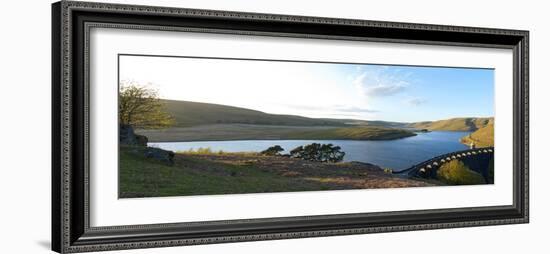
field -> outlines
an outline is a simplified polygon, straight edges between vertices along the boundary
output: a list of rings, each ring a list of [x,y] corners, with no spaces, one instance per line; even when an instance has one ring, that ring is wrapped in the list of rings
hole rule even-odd
[[[339,162],[335,163],[310,161],[282,156],[268,156],[253,152],[236,153],[213,152],[208,149],[202,149],[176,153],[171,163],[147,157],[146,147],[132,145],[128,146],[122,145],[119,154],[120,198],[257,193],[332,190],[386,188],[448,185],[442,181],[435,179],[402,178],[375,165],[358,162]],[[417,135],[414,131],[419,129],[457,131],[476,131],[469,136],[462,139],[465,143],[467,138],[474,139],[477,145],[482,146],[486,140],[492,140],[492,118],[457,118],[432,122],[407,123],[342,119],[320,119],[289,115],[276,115],[248,109],[214,104],[180,101],[163,100],[164,106],[175,121],[175,126],[163,129],[137,129],[136,133],[147,137],[149,142],[219,141],[228,140],[387,140],[398,139]],[[457,174],[451,171],[448,175]]]
[[[282,115],[270,114],[250,109],[214,104],[183,101],[163,100],[163,104],[168,112],[175,120],[175,125],[170,128],[162,129],[136,130],[137,133],[148,137],[149,141],[156,142],[208,141],[239,140],[321,139],[364,140],[390,140],[417,135],[413,131],[401,129],[406,125],[402,123],[379,121],[370,121],[343,119],[324,119],[312,118],[290,115]]]
[[[188,127],[179,127],[160,130],[138,130],[137,133],[148,137],[149,141],[154,142],[172,142],[195,141],[211,141],[234,140],[294,140],[305,139],[328,140],[332,139],[347,140],[390,140],[417,135],[411,131],[405,130],[374,126],[353,126],[345,127],[323,126],[287,126],[265,125],[233,124],[213,124]]]
[[[319,130],[312,130],[300,132],[295,132],[288,135],[289,139],[304,139],[327,140],[389,140],[403,138],[417,135],[413,132],[408,130],[374,126],[359,126],[355,127],[348,127]]]
[[[388,140],[402,138],[416,135],[413,130],[475,131],[489,125],[493,126],[494,118],[456,118],[434,121],[410,123],[345,119],[325,119],[313,118],[291,115],[283,115],[271,114],[255,110],[216,104],[183,101],[161,100],[167,111],[175,120],[175,125],[166,129],[137,130],[137,133],[147,136],[151,142],[217,141],[230,140],[252,140],[309,139],[326,140],[331,139],[354,140]],[[481,141],[491,139],[493,137],[481,137],[481,135],[493,135],[487,131],[477,133],[477,138]]]
[[[490,124],[494,123],[494,118],[451,118],[453,119],[440,120],[436,121],[422,122],[413,123],[409,124],[410,127],[418,129],[436,130],[449,131],[475,131]]]
[[[120,146],[120,164],[119,173],[120,179],[119,198],[125,198],[200,195],[281,192],[356,189],[432,186],[438,183],[414,179],[405,179],[396,177],[377,166],[365,163],[354,162],[346,163],[325,163],[305,161],[298,159],[276,156],[264,156],[254,153],[180,153],[175,155],[174,164],[170,165],[151,158],[146,158],[142,155],[144,147]]]
[[[477,147],[483,147],[494,146],[494,124],[490,124],[488,125],[483,127],[470,134],[471,135],[461,138],[461,142],[467,145],[473,142],[475,143]]]
[[[270,114],[255,110],[230,106],[215,104],[195,102],[168,100],[162,100],[168,112],[176,119],[176,123],[175,127],[185,127],[201,125],[224,124],[240,124],[259,125],[292,126],[345,126],[344,120],[334,119],[319,119],[290,115],[284,115]]]

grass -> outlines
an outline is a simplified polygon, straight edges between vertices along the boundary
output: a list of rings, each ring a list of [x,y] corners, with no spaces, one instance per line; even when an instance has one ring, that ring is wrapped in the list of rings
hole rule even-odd
[[[148,137],[151,142],[215,141],[230,140],[289,140],[306,139],[327,140],[331,139],[356,140],[389,140],[417,135],[410,131],[406,130],[376,126],[355,126],[345,127],[323,126],[286,126],[264,125],[232,124],[215,124],[210,125],[187,127],[179,127],[161,130],[138,130],[137,133]]]
[[[415,186],[429,186],[433,185],[423,181],[399,178],[386,173],[380,168],[374,165],[359,163],[321,163],[276,156],[264,156],[256,154],[236,153],[224,153],[220,154],[204,148],[198,153],[176,153],[173,166],[154,159],[143,156],[145,147],[121,146],[119,151],[119,197],[124,198],[202,195],[285,192],[377,188],[408,187]]]
[[[410,126],[417,129],[437,130],[452,131],[474,131],[490,124],[494,123],[494,118],[455,118],[443,120],[427,122],[420,122],[411,124]]]
[[[196,149],[190,148],[192,149],[186,150],[177,151],[175,152],[179,154],[196,155],[222,155],[226,154],[250,156],[256,155],[260,155],[259,153],[255,152],[226,152],[222,150],[215,151],[213,150],[209,147],[203,148],[204,147],[200,147]]]
[[[177,151],[177,153],[197,154],[213,154],[214,152],[209,147],[205,148],[199,147],[201,148],[197,148],[196,150],[192,148],[188,150],[182,151]],[[223,151],[220,150],[218,153],[223,154]]]
[[[467,145],[468,145],[473,142],[475,143],[476,147],[485,147],[494,146],[494,124],[491,123],[479,129],[467,136],[462,138],[461,142]]]
[[[238,123],[242,124],[265,125],[278,125],[301,126],[344,126],[343,120],[333,119],[318,119],[292,115],[282,115],[270,114],[255,110],[230,106],[216,104],[171,100],[161,100],[165,105],[167,110],[176,120],[176,127],[186,127],[199,125],[222,124],[233,124]]]
[[[120,147],[119,180],[120,184],[119,195],[122,198],[192,195],[252,193],[294,191],[331,189],[327,184],[296,179],[292,180],[286,177],[256,169],[253,165],[222,163],[192,158],[187,158],[182,161],[178,161],[172,166],[161,163],[153,159],[145,158],[139,154],[142,148],[130,147]],[[200,168],[205,170],[196,170]]]
[[[234,124],[213,124],[209,125],[205,125],[186,127],[177,127],[161,130],[136,130],[137,133],[148,137],[149,141],[156,142],[210,141],[233,140],[261,140],[259,139],[272,140],[285,139],[290,134],[296,132],[310,130],[316,130],[331,129],[336,127],[318,126],[288,126],[266,125]]]
[[[464,163],[459,160],[455,159],[442,165],[437,172],[437,179],[448,184],[455,185],[463,185],[484,184],[485,181],[482,175],[474,171],[467,167]]]
[[[349,127],[320,130],[306,131],[293,133],[289,135],[289,139],[304,139],[327,140],[390,140],[413,136],[417,134],[407,130],[373,126],[359,126],[357,127]]]
[[[392,140],[417,135],[406,128],[434,130],[473,131],[493,122],[493,118],[456,118],[431,122],[421,122],[412,124],[393,122],[346,119],[311,118],[294,115],[284,115],[270,114],[255,110],[224,105],[196,102],[169,100],[162,100],[169,114],[174,117],[176,124],[172,128],[157,130],[137,130],[138,133],[147,136],[151,142],[217,141],[230,140],[254,140],[307,139],[328,140],[332,139],[349,140]]]

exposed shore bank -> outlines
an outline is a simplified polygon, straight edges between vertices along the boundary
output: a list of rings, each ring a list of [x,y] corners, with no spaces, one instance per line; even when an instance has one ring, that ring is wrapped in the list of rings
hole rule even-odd
[[[167,129],[151,130],[136,130],[136,133],[147,136],[150,142],[175,142],[198,141],[219,141],[242,140],[302,140],[306,139],[317,140],[391,140],[414,136],[417,134],[409,130],[376,126],[352,126],[348,127],[334,126],[289,126],[267,125],[237,124],[213,124],[188,127],[176,127]]]

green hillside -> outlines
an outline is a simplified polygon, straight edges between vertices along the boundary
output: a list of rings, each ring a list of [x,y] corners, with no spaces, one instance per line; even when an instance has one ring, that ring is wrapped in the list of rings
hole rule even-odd
[[[310,118],[293,115],[283,115],[271,114],[255,110],[224,105],[186,101],[162,100],[169,114],[174,117],[176,125],[168,129],[140,130],[135,130],[139,133],[146,136],[153,142],[177,141],[218,140],[247,140],[264,139],[268,140],[291,139],[315,139],[322,140],[337,139],[360,140],[386,140],[402,138],[416,135],[411,129],[443,130],[452,131],[474,131],[493,123],[493,118],[456,118],[431,122],[405,123],[381,121],[372,121],[349,119]]]
[[[455,131],[474,131],[493,123],[495,118],[475,118],[471,117],[469,118],[455,118],[444,120],[435,121],[427,122],[419,122],[408,125],[413,128],[420,129],[434,130]]]
[[[214,141],[229,140],[281,140],[292,139],[345,140],[388,140],[407,137],[417,135],[413,132],[401,129],[373,126],[352,126],[346,127],[324,126],[292,126],[270,125],[230,124],[212,124],[187,127],[178,127],[166,129],[137,130],[137,133],[148,137],[149,141],[154,142]]]
[[[374,126],[359,126],[355,127],[348,127],[336,128],[321,130],[299,131],[289,134],[288,139],[306,139],[329,140],[333,139],[346,140],[391,140],[418,135],[408,130]]]
[[[222,124],[242,124],[265,125],[300,126],[344,126],[345,124],[342,120],[332,119],[318,119],[289,115],[282,115],[270,114],[255,110],[223,105],[184,101],[166,100],[162,100],[165,105],[167,110],[176,120],[176,127],[186,127],[199,125]]]
[[[461,139],[461,142],[467,145],[471,144],[473,142],[476,146],[477,147],[481,147],[494,146],[494,125],[495,124],[491,123],[475,131],[469,135]]]

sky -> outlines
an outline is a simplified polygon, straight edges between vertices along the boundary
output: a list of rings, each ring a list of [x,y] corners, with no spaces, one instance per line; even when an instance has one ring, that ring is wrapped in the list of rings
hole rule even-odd
[[[211,103],[247,108],[274,114],[287,114],[318,118],[329,118],[375,120],[406,122],[431,121],[459,117],[483,117],[494,116],[494,69],[486,69],[358,64],[225,59],[174,57],[130,56],[122,54],[119,59],[119,81],[123,84],[135,84],[144,85],[157,90],[161,98],[167,99]]]

